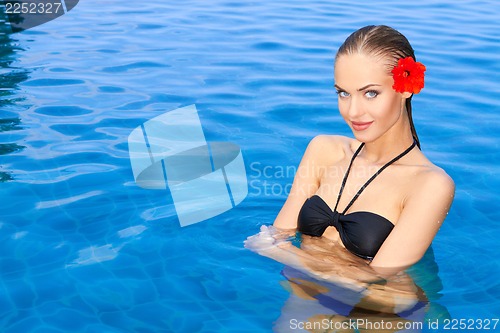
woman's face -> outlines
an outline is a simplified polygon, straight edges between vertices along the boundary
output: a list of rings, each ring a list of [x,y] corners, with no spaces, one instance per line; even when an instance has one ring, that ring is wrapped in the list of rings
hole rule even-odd
[[[364,142],[372,142],[389,130],[401,118],[405,98],[410,97],[408,93],[401,94],[392,89],[393,81],[392,75],[388,74],[383,62],[373,57],[362,54],[340,55],[335,64],[335,84],[338,94],[338,103],[340,112],[345,121],[351,128],[357,140]]]

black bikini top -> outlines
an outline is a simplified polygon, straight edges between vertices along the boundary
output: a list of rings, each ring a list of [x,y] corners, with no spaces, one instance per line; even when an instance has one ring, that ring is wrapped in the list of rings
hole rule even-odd
[[[359,190],[347,206],[342,213],[337,212],[337,208],[352,165],[355,158],[359,153],[365,144],[361,144],[354,154],[351,160],[348,168],[343,180],[335,207],[333,211],[325,201],[318,195],[314,195],[306,200],[301,209],[298,218],[298,231],[304,234],[317,237],[322,236],[327,227],[334,226],[338,231],[343,244],[349,251],[358,256],[367,259],[372,259],[378,251],[382,244],[395,226],[386,218],[378,214],[365,211],[359,211],[345,214],[364,189],[387,167],[411,151],[416,144],[415,138],[412,145],[403,152],[380,168]]]

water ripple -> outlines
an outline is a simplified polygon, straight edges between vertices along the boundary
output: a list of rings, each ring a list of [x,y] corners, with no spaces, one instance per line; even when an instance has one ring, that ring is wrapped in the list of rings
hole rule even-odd
[[[82,200],[92,197],[102,195],[106,192],[102,191],[91,191],[86,193],[69,197],[55,200],[38,202],[36,206],[37,209],[45,209],[54,207],[58,207],[76,202]]]
[[[46,107],[41,107],[34,109],[34,112],[37,113],[46,115],[59,117],[64,116],[75,116],[80,115],[89,114],[93,112],[92,110],[77,106],[44,106]]]
[[[3,198],[0,243],[2,253],[0,323],[6,332],[38,330],[71,331],[123,331],[137,326],[149,331],[169,330],[174,322],[179,332],[201,331],[217,312],[229,321],[216,323],[215,330],[237,331],[242,317],[252,331],[267,332],[278,316],[287,294],[280,287],[279,266],[241,250],[242,240],[264,223],[271,223],[286,198],[286,192],[264,194],[264,179],[255,178],[249,197],[239,206],[220,216],[187,228],[180,228],[168,191],[149,191],[136,187],[128,158],[127,137],[133,129],[150,119],[178,107],[195,103],[208,141],[229,141],[240,145],[247,165],[296,167],[310,139],[319,134],[353,135],[338,112],[333,85],[333,59],[337,48],[351,31],[368,24],[390,24],[405,34],[414,46],[418,59],[427,65],[426,88],[413,100],[415,121],[425,155],[455,178],[457,193],[452,209],[433,245],[442,283],[427,283],[425,292],[457,318],[469,318],[481,309],[481,317],[493,316],[492,310],[499,308],[497,244],[499,167],[500,26],[498,1],[325,1],[159,1],[141,2],[139,10],[120,0],[86,0],[62,18],[20,34],[0,34],[0,72],[2,83],[0,94],[0,182]],[[292,177],[272,177],[266,182],[283,186],[293,181]],[[427,269],[415,273],[421,282],[429,277]],[[151,320],[156,310],[161,325]]]
[[[30,86],[41,87],[62,86],[73,85],[84,84],[85,82],[86,81],[75,79],[34,79],[32,80],[27,80],[27,81],[23,83],[23,85]]]

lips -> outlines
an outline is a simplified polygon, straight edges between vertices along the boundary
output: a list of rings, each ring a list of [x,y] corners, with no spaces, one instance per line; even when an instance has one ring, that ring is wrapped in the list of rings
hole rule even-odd
[[[371,122],[351,122],[352,126],[354,130],[359,131],[367,129],[373,122],[373,121]]]

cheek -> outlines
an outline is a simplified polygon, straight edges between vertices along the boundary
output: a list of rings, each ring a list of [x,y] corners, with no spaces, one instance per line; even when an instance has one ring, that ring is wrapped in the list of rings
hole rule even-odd
[[[346,123],[348,123],[349,122],[351,117],[349,113],[350,113],[350,104],[349,100],[339,100],[338,103],[338,109],[341,116]]]
[[[399,116],[400,106],[398,99],[392,98],[381,98],[374,102],[372,106],[371,105],[371,110],[374,117],[383,118],[387,118],[393,116],[397,118]]]
[[[343,118],[346,118],[348,110],[348,107],[347,102],[343,101],[339,99],[338,102],[338,109],[340,113]]]

